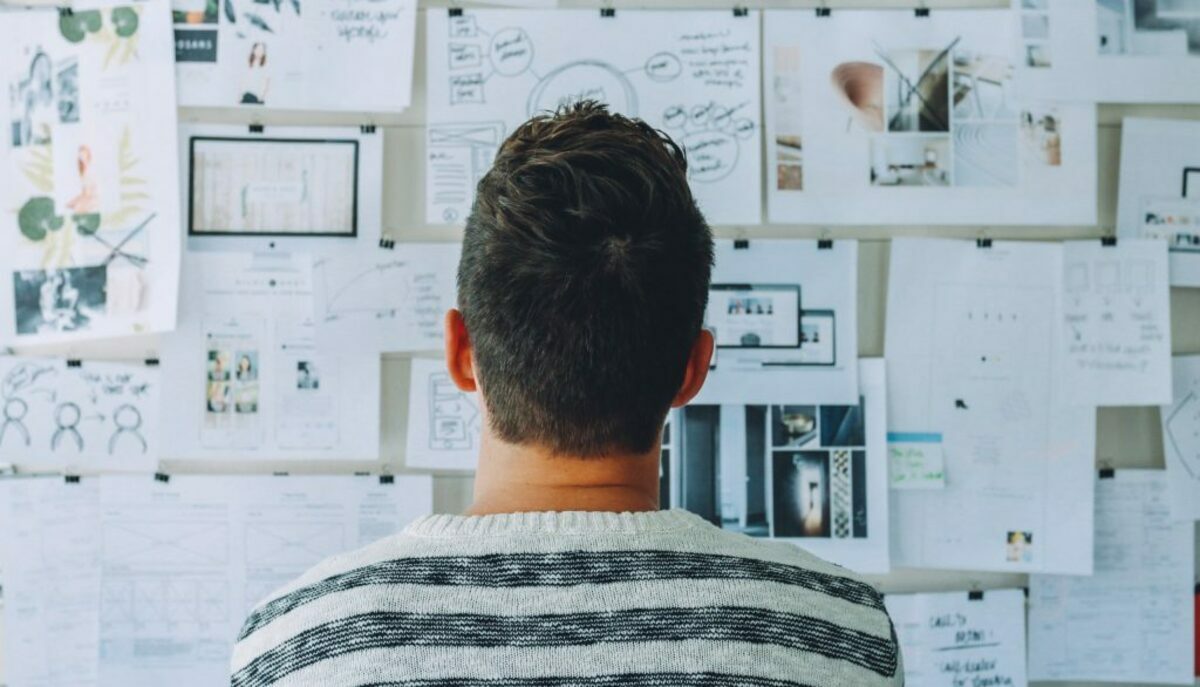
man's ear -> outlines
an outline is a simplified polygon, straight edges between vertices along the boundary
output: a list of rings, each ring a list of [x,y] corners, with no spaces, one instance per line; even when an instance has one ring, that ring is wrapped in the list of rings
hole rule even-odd
[[[706,380],[709,371],[715,343],[712,333],[706,329],[701,329],[689,355],[682,384],[680,388],[672,402],[672,407],[680,407],[687,404],[698,394]]]
[[[465,392],[476,392],[477,386],[473,361],[473,351],[463,317],[460,311],[452,308],[446,313],[444,331],[446,365],[450,376],[457,388]]]

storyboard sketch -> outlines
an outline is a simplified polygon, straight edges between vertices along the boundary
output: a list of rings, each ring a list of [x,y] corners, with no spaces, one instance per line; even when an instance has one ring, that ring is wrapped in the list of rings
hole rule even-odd
[[[473,470],[477,464],[483,418],[478,395],[460,391],[450,378],[443,360],[415,358],[410,363],[408,422],[406,433],[405,466],[412,468]]]
[[[1092,576],[1030,575],[1029,669],[1032,680],[1085,680],[1193,685],[1193,606],[1194,542],[1192,521],[1172,521],[1168,500],[1168,474],[1160,470],[1117,470],[1113,476],[1096,481],[1096,515],[1095,568]]]
[[[99,493],[97,480],[67,482],[61,477],[7,479],[0,481],[0,514],[5,525],[0,531],[0,558],[3,562],[4,584],[2,660],[6,684],[16,687],[96,687],[98,674],[100,566]]]
[[[1090,224],[1096,221],[1096,120],[1094,104],[1049,103],[1016,97],[1009,12],[998,10],[941,10],[919,18],[910,10],[840,10],[821,17],[809,10],[766,11],[764,23],[764,68],[766,127],[768,217],[772,223],[860,224]]]
[[[1064,257],[1063,332],[1064,340],[1063,397],[1068,403],[1097,406],[1133,406],[1166,404],[1171,400],[1171,330],[1167,248],[1161,240],[1127,239],[1111,245],[1096,241],[1069,241],[1062,244]]]
[[[304,255],[189,253],[183,269],[184,295],[178,331],[162,339],[164,384],[173,390],[166,401],[164,427],[173,442],[163,450],[169,458],[268,459],[339,458],[373,460],[379,456],[380,359],[378,355],[357,355],[320,349],[316,342],[316,326],[313,320],[311,259]]]
[[[158,428],[161,390],[158,367],[146,364],[0,356],[0,453],[6,460],[25,467],[42,469],[59,468],[90,472],[101,469],[120,470],[146,470],[155,467],[159,456]]]
[[[187,124],[180,127],[180,168],[181,196],[186,216],[185,224],[190,250],[307,252],[324,256],[355,254],[378,245],[382,220],[383,135],[349,127],[244,127],[231,125]]]
[[[752,536],[790,540],[817,556],[864,574],[889,572],[886,440],[886,391],[883,359],[859,360],[860,399],[852,405],[828,405],[805,402],[802,391],[797,391],[794,403],[777,405],[688,405],[679,412],[678,448],[673,454],[671,473],[676,475],[672,505],[689,510],[723,528]]]
[[[1095,457],[1095,406],[1073,406],[1062,400],[1060,376],[1063,364],[1061,300],[1064,253],[1061,244],[1004,241],[980,248],[975,242],[933,239],[897,239],[892,243],[887,305],[886,344],[889,431],[940,439],[944,466],[943,489],[892,490],[892,563],[908,567],[1015,572],[1090,573],[1092,558],[1092,473]]]
[[[169,11],[165,0],[149,0],[120,6],[105,5],[60,16],[56,8],[10,10],[0,14],[0,91],[0,118],[6,130],[0,154],[0,345],[18,346],[56,343],[166,331],[175,325],[180,242],[178,198],[173,180],[177,166],[175,147],[160,145],[162,132],[175,132],[174,74],[170,64]]]
[[[1117,227],[1119,236],[1152,238],[1166,241],[1170,252],[1170,283],[1175,286],[1200,287],[1200,122],[1192,121],[1124,118],[1122,127]]]
[[[396,113],[403,111],[411,102],[417,0],[373,0],[368,4],[345,0],[172,0],[180,107],[235,107],[253,110],[269,109]]]
[[[1200,82],[1200,15],[1193,0],[1013,0],[1014,12],[1021,34],[1019,42],[1023,63],[1022,82],[1025,92],[1040,96],[1112,103],[1200,103],[1200,94],[1194,85]]]
[[[488,169],[500,143],[520,122],[586,98],[604,102],[615,112],[639,118],[671,135],[687,153],[691,186],[701,209],[712,224],[759,223],[761,219],[760,87],[759,70],[760,30],[758,10],[737,16],[726,11],[653,11],[623,10],[604,17],[595,10],[484,10],[469,10],[453,17],[438,9],[427,12],[426,88],[427,96],[426,221],[433,223],[462,223],[467,217],[477,182]]]
[[[399,476],[385,480],[371,476],[254,476],[242,477],[174,475],[165,482],[145,476],[101,477],[102,581],[99,612],[103,651],[99,654],[100,687],[151,684],[206,687],[228,681],[231,647],[249,611],[274,591],[329,556],[365,546],[395,532],[432,509],[432,482],[429,476]],[[146,652],[147,646],[171,646],[172,651]]]
[[[405,242],[391,247],[372,248],[365,245],[360,251],[323,255],[314,260],[314,316],[317,322],[318,346],[323,350],[337,350],[347,353],[407,352],[442,350],[444,318],[448,309],[456,306],[456,274],[461,251],[461,243],[417,243]]]
[[[707,381],[694,402],[701,404],[779,404],[794,402],[800,389],[807,403],[853,405],[859,401],[857,324],[858,246],[857,241],[837,240],[824,247],[818,241],[766,239],[743,242],[723,240],[715,241],[715,261],[704,326],[712,332],[717,343]]]
[[[991,685],[1011,687],[1027,686],[1026,665],[1025,599],[1022,589],[1006,589],[972,592],[905,594],[889,594],[884,597],[886,607],[893,620],[904,663],[904,684],[908,687],[963,687],[969,685]]]
[[[1175,520],[1190,521],[1200,520],[1200,356],[1179,356],[1173,359],[1174,400],[1171,404],[1162,406],[1160,412],[1166,468],[1169,484],[1169,499],[1172,515]]]

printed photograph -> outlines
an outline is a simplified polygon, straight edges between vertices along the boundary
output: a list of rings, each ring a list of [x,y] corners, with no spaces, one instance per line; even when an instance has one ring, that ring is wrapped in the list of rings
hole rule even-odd
[[[776,182],[778,190],[803,190],[802,106],[801,97],[802,93],[800,68],[801,64],[801,52],[798,45],[776,46],[772,88],[773,104],[778,125],[775,138]]]
[[[799,538],[831,536],[830,492],[829,487],[829,451],[778,451],[772,455],[773,506],[772,511],[774,536]]]
[[[310,361],[298,361],[296,373],[296,388],[299,390],[316,390],[320,388],[320,379],[315,364]]]
[[[1033,541],[1033,536],[1032,532],[1022,531],[1009,531],[1007,534],[1006,553],[1006,561],[1011,562],[1028,563],[1033,561],[1033,553],[1032,549]]]
[[[946,132],[950,130],[949,100],[950,70],[949,47],[942,50],[931,49],[891,51],[880,55],[886,65],[883,76],[885,96],[884,102],[888,132]]]
[[[1051,50],[1048,43],[1028,43],[1024,45],[1025,62],[1028,67],[1039,68],[1048,68],[1052,67]]]
[[[56,94],[59,117],[59,122],[65,124],[76,123],[80,122],[80,104],[78,60],[73,57],[66,60],[58,67],[56,77]]]
[[[229,381],[231,374],[232,353],[228,350],[219,348],[209,348],[207,355],[207,373],[209,381]]]
[[[954,185],[963,187],[980,186],[1015,186],[1018,182],[1018,128],[1016,122],[956,122],[954,129]]]
[[[96,318],[102,317],[106,310],[107,265],[52,270],[27,270],[13,273],[16,328],[18,334],[47,334],[86,330]]]
[[[224,414],[232,411],[231,394],[230,386],[227,382],[221,381],[208,381],[206,387],[206,410],[208,414]]]
[[[818,410],[816,406],[777,406],[771,406],[771,434],[773,447],[801,448],[807,445],[815,443],[818,438]]]
[[[870,140],[871,167],[869,171],[871,185],[905,187],[923,186],[942,187],[951,185],[951,170],[950,139],[948,135],[921,136],[895,136],[877,135]]]
[[[974,51],[964,47],[958,47],[953,50],[953,116],[955,121],[981,121],[990,122],[1015,120],[1016,114],[1010,104],[1010,91],[1014,70],[1008,56]]]
[[[235,385],[234,396],[234,411],[238,414],[254,414],[258,412],[259,392],[259,385],[256,383],[240,383]]]
[[[1158,57],[1200,57],[1200,13],[1195,0],[1096,0],[1099,53],[1103,55],[1150,55]]]
[[[1058,167],[1062,165],[1062,148],[1061,119],[1056,110],[1049,109],[1040,111],[1026,110],[1020,114],[1021,130],[1021,146],[1023,158],[1027,164],[1045,167]]]
[[[53,124],[59,120],[59,112],[54,91],[54,83],[56,70],[50,55],[42,50],[38,50],[27,57],[27,62],[16,69],[16,73],[8,72],[11,120],[10,125],[12,147],[19,147],[50,143]]]
[[[680,450],[683,457],[679,464],[681,492],[675,502],[676,506],[688,510],[725,529],[757,537],[769,537],[767,482],[767,455],[769,451],[766,433],[767,408],[763,406],[727,406],[723,406],[686,406],[681,413]],[[743,436],[745,441],[729,441],[731,436]]]
[[[258,352],[254,350],[236,351],[236,379],[242,382],[258,380]]]
[[[861,447],[866,446],[864,410],[865,402],[861,400],[859,406],[820,406],[820,425],[821,445],[827,447]]]

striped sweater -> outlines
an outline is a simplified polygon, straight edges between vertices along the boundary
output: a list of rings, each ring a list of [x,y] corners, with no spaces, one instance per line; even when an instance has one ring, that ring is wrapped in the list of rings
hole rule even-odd
[[[231,665],[233,687],[289,686],[456,687],[569,686],[654,687],[866,687],[903,684],[899,650],[880,595],[852,574],[788,544],[759,541],[724,531],[683,510],[640,513],[530,513],[484,516],[428,516],[399,533],[358,551],[330,558],[266,600],[246,619]]]

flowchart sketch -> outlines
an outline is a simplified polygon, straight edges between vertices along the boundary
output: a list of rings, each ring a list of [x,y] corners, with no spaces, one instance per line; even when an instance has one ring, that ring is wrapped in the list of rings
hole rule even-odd
[[[1166,467],[1169,478],[1169,503],[1174,519],[1186,521],[1200,520],[1200,356],[1177,356],[1173,361],[1174,400],[1171,404],[1162,406],[1160,410]]]
[[[1100,406],[1163,405],[1171,400],[1171,328],[1167,246],[1161,241],[1145,239],[1125,239],[1111,246],[1095,241],[1072,241],[1063,243],[1064,258],[1063,329],[1066,364],[1062,376],[1064,398],[1073,403]]]
[[[764,83],[772,85],[765,104],[768,176],[768,215],[771,222],[788,223],[918,225],[990,223],[1007,225],[1090,224],[1096,220],[1096,128],[1095,105],[1023,98],[1017,91],[1010,14],[1004,9],[943,10],[923,16],[898,10],[842,10],[822,16],[807,10],[767,11],[764,22]]]
[[[640,118],[670,135],[687,153],[691,186],[702,211],[712,224],[760,222],[761,155],[760,151],[759,12],[626,10],[606,16],[593,10],[482,10],[449,14],[440,10],[427,13],[427,104],[426,219],[432,223],[458,224],[466,220],[477,182],[487,170],[502,139],[528,118],[587,98],[608,104],[612,111]]]
[[[314,309],[317,322],[318,344],[321,349],[366,353],[442,350],[444,318],[448,309],[456,305],[456,278],[461,246],[457,243],[401,243],[392,248],[369,249],[353,254],[322,256],[314,262]]]
[[[91,3],[66,16],[53,7],[11,9],[0,14],[0,93],[0,119],[5,130],[0,147],[0,346],[26,346],[167,332],[175,325],[180,247],[176,149],[160,142],[174,135],[177,121],[168,0],[123,4]]]
[[[442,360],[415,358],[411,363],[408,425],[405,464],[409,467],[437,469],[474,469],[477,464],[483,417],[480,406],[481,400],[477,394],[469,394],[456,389]]]
[[[0,356],[0,454],[13,463],[41,468],[144,470],[153,468],[158,459],[159,371],[154,365],[99,361],[70,361],[59,359]]]

